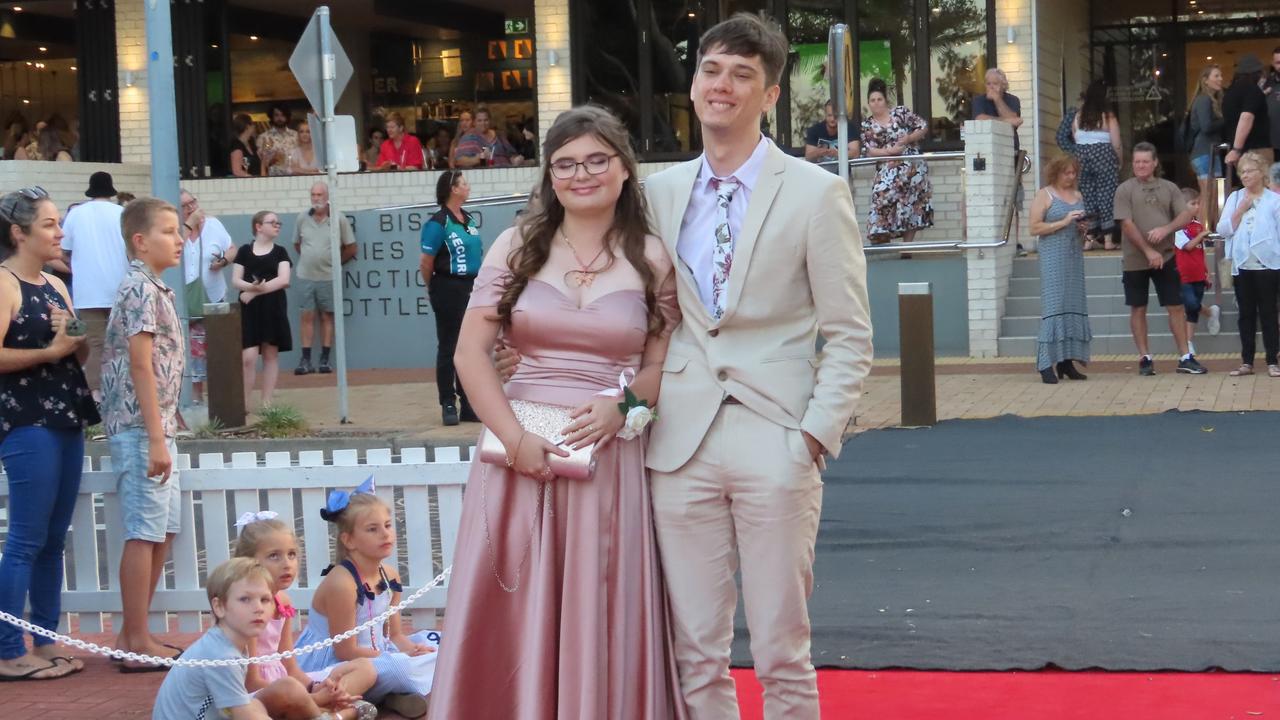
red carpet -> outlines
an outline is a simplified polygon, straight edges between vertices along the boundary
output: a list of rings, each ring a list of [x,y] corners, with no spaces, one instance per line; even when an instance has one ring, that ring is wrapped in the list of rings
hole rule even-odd
[[[829,671],[818,671],[823,719],[828,720],[1223,720],[1280,719],[1280,675],[1211,673],[1199,674],[1177,673],[1040,672],[964,673],[901,671]],[[762,720],[761,689],[751,670],[733,670],[738,687],[742,720]]]

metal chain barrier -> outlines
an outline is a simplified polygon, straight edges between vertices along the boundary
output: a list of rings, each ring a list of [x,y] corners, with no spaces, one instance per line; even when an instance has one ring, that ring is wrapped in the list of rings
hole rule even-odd
[[[303,655],[325,648],[352,637],[365,630],[385,622],[388,618],[414,603],[423,595],[440,584],[452,573],[451,565],[429,583],[379,615],[345,632],[310,645],[285,652],[247,658],[221,659],[210,660],[155,657],[106,647],[69,637],[34,625],[25,620],[0,611],[0,620],[11,624],[33,634],[48,638],[60,643],[96,654],[133,662],[171,667],[225,667],[267,663]]]

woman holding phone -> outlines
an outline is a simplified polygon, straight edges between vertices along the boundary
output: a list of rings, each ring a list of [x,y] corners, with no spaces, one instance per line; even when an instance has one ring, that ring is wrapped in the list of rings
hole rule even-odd
[[[1064,376],[1073,380],[1085,380],[1086,376],[1074,367],[1073,360],[1087,364],[1090,356],[1091,329],[1088,321],[1083,247],[1079,237],[1089,228],[1084,199],[1077,185],[1081,163],[1072,155],[1061,155],[1051,160],[1046,168],[1046,185],[1037,192],[1030,208],[1031,232],[1039,237],[1038,251],[1041,282],[1042,317],[1038,337],[1037,368],[1044,383],[1055,384]]]

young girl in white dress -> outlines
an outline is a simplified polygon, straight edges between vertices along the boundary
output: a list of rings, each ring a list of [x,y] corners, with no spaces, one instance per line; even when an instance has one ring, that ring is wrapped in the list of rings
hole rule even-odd
[[[313,596],[307,626],[296,642],[303,647],[342,633],[384,612],[388,607],[400,601],[402,587],[395,565],[383,562],[396,554],[396,536],[389,507],[374,495],[371,478],[353,492],[332,491],[321,517],[336,526],[335,563],[325,570],[325,577]],[[406,636],[399,614],[391,616],[382,627],[371,628],[332,646],[303,656],[298,662],[304,671],[318,670],[346,661],[369,657],[377,672],[377,681],[363,696],[407,718],[423,717],[427,711],[426,695],[431,691],[439,634],[426,631]]]

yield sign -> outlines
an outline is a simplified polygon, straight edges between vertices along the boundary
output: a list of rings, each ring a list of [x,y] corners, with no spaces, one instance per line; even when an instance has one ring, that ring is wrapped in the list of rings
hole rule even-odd
[[[328,8],[321,6],[312,16],[289,60],[289,66],[310,104],[318,113],[323,114],[322,86],[324,79],[325,58],[321,54],[322,13],[328,16]],[[333,99],[335,104],[353,75],[353,68],[350,60],[326,21],[323,29],[329,33],[330,50],[332,54],[329,67],[333,82]]]

